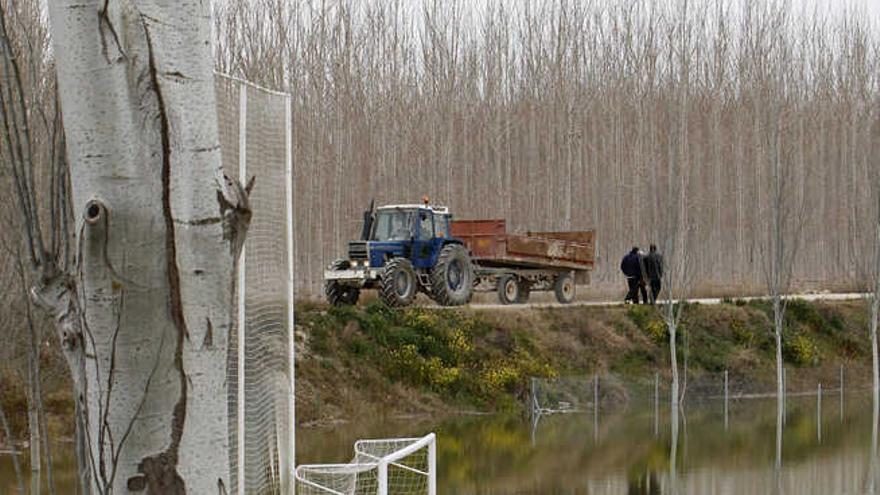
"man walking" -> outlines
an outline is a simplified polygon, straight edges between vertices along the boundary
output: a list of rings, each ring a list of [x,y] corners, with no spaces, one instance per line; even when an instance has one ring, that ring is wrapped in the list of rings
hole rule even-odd
[[[661,290],[661,282],[663,274],[663,260],[662,256],[657,250],[657,246],[651,243],[648,254],[644,259],[645,272],[650,284],[651,292],[650,304],[655,304]]]
[[[638,247],[633,247],[631,251],[622,259],[621,266],[621,270],[626,278],[628,286],[628,292],[625,299],[625,303],[630,302],[637,304],[639,303],[639,295],[640,283],[643,278],[642,262]]]

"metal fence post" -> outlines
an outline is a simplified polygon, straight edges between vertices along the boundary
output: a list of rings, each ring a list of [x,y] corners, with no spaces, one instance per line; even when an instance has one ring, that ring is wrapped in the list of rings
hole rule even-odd
[[[787,406],[786,402],[787,396],[787,370],[783,365],[782,372],[782,378],[783,384],[782,391],[783,395],[781,403],[782,407],[783,415],[783,425],[786,421],[786,412]]]
[[[728,404],[729,396],[729,381],[728,370],[724,370],[724,427],[726,431],[729,426],[729,402]]]
[[[844,417],[845,405],[845,392],[844,371],[844,367],[841,363],[840,368],[839,386],[840,402],[840,421],[842,422]]]
[[[598,442],[598,428],[599,406],[599,378],[597,373],[594,377],[594,440]]]
[[[817,438],[820,444],[822,440],[821,425],[821,414],[822,392],[822,385],[819,381],[817,388]]]
[[[246,260],[246,247],[242,245],[238,270],[238,293],[237,376],[237,491],[238,495],[245,495],[245,359],[246,355],[245,350],[246,317],[245,313]],[[243,184],[247,184],[247,85],[239,84],[240,107],[239,122],[239,181]]]
[[[660,384],[659,372],[655,372],[654,389],[654,435],[657,436],[659,435],[659,382]]]

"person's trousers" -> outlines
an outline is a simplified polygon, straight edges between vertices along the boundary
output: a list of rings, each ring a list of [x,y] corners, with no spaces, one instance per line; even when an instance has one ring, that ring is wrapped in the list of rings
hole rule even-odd
[[[658,300],[661,289],[661,279],[650,279],[651,293],[651,303],[653,304]]]
[[[628,292],[626,296],[625,301],[632,301],[637,304],[639,303],[639,295],[640,286],[639,279],[634,277],[628,277],[627,280],[628,288]]]

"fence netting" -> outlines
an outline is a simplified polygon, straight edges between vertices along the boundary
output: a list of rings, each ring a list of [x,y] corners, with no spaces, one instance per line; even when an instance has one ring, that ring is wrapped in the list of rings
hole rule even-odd
[[[436,495],[436,449],[435,436],[431,434],[421,438],[401,438],[360,440],[355,443],[354,456],[350,462],[342,464],[323,464],[301,465],[296,468],[296,483],[297,493],[301,495]]]
[[[291,140],[289,95],[266,90],[233,78],[217,75],[215,81],[220,137],[224,174],[245,183],[255,176],[255,184],[250,196],[252,218],[242,255],[237,291],[233,303],[237,322],[229,337],[228,386],[229,437],[233,494],[262,494],[289,493],[292,485],[293,461],[293,421],[292,386],[293,362],[292,279]]]
[[[649,405],[660,401],[665,408],[670,400],[671,380],[668,372],[657,372],[637,376],[606,373],[561,376],[552,378],[531,377],[529,398],[531,412],[536,415],[588,412],[598,409],[604,411]],[[719,372],[679,373],[679,389],[685,403],[709,403],[726,400],[731,403],[750,400],[775,398],[777,393],[775,370],[769,375],[757,379],[753,376],[724,370]],[[835,394],[844,395],[855,391],[868,390],[863,380],[857,380],[855,374],[862,371],[839,365],[820,369],[784,368],[783,378],[785,397],[790,398]]]

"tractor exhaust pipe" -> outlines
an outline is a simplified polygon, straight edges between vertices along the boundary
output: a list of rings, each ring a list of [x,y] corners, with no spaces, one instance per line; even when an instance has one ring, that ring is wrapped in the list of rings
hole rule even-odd
[[[374,208],[374,204],[375,200],[372,199],[368,210],[364,211],[363,218],[363,228],[361,236],[361,240],[368,241],[370,237],[373,222],[374,218],[373,214]]]

